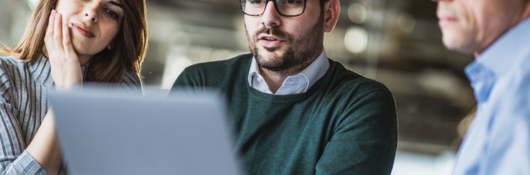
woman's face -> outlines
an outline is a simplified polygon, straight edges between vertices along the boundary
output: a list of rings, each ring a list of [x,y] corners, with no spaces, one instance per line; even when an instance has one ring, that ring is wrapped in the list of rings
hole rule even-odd
[[[121,0],[59,0],[56,9],[58,13],[62,14],[62,22],[68,26],[74,48],[78,56],[92,56],[102,51],[110,45],[112,41],[119,31],[121,26],[120,25],[124,15],[124,11],[122,7]]]

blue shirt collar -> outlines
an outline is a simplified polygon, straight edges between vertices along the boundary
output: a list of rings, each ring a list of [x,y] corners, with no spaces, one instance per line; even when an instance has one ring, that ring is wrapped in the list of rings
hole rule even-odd
[[[470,80],[474,89],[476,98],[479,103],[487,100],[490,92],[494,84],[495,80],[501,77],[512,68],[521,63],[527,55],[530,55],[530,44],[527,43],[530,41],[530,18],[524,20],[508,31],[493,43],[470,64],[466,67],[465,72]]]
[[[494,73],[496,77],[501,77],[502,75],[520,62],[528,55],[530,54],[530,33],[530,18],[527,18],[511,29],[503,35],[489,47],[481,54],[477,58],[475,62],[482,65]]]

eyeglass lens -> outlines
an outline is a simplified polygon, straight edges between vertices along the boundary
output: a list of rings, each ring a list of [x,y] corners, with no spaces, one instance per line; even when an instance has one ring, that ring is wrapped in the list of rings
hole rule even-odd
[[[290,15],[288,16],[296,15],[300,15],[304,10],[305,4],[305,0],[269,0],[275,2],[278,12],[283,15]],[[240,0],[242,9],[246,14],[253,15],[259,15],[263,13],[267,4],[268,0]]]

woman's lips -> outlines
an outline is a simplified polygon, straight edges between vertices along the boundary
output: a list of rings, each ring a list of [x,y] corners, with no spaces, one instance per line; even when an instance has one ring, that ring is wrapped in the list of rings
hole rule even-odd
[[[72,23],[72,27],[78,32],[82,35],[88,38],[91,38],[95,37],[95,36],[91,30],[87,27],[81,24],[77,23]]]

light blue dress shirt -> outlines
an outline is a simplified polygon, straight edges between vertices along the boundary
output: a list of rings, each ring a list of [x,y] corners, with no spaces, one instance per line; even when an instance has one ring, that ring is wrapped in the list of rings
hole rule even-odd
[[[453,175],[530,175],[530,19],[526,19],[503,35],[495,42],[472,63],[466,67],[465,71],[473,87],[478,105],[476,116],[460,148]]]

